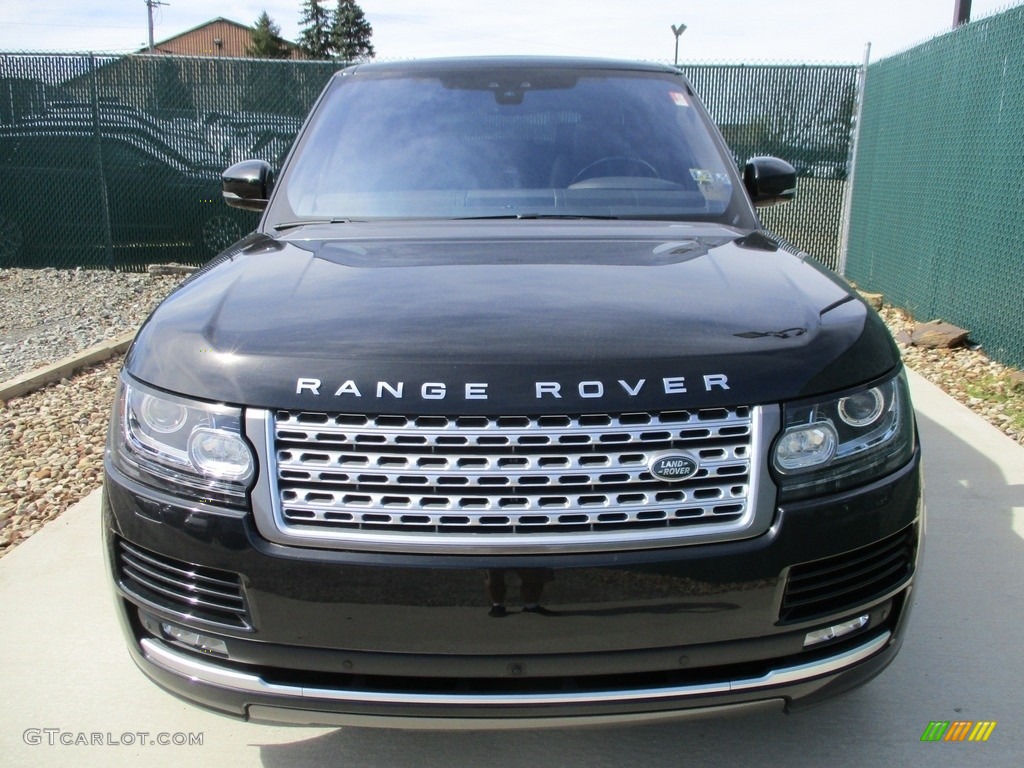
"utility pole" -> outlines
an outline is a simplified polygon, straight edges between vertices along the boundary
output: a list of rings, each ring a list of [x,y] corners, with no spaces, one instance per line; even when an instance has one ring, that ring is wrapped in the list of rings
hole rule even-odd
[[[170,5],[160,0],[144,0],[148,11],[148,53],[154,54],[154,30],[153,11],[157,6]]]
[[[971,0],[955,0],[955,4],[953,24],[953,29],[970,22],[971,4]]]

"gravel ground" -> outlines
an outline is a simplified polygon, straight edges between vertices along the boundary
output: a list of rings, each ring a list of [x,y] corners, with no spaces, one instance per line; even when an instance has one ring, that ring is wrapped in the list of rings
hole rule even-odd
[[[0,556],[96,488],[101,482],[102,453],[117,374],[123,359],[119,356],[33,393],[0,404]],[[149,313],[182,278],[134,273],[81,270],[0,270],[0,383],[137,328]]]
[[[118,357],[98,366],[83,370],[73,377],[8,402],[0,412],[0,474],[4,484],[0,490],[0,556],[100,485],[106,426],[112,406],[116,377],[122,360]]]
[[[101,484],[105,432],[121,357],[117,357],[36,392],[0,404],[0,547],[0,557]],[[104,272],[0,270],[0,382],[135,328],[181,278]],[[992,362],[979,349],[927,350],[902,346],[906,363],[1024,445],[1024,378],[1021,373]],[[911,319],[899,311],[886,307],[881,313],[894,334],[913,325]]]
[[[181,277],[153,277],[147,274],[88,270],[44,270],[0,269],[0,383],[9,380],[20,374],[136,329],[158,302],[180,281]]]
[[[980,348],[969,346],[952,349],[929,349],[899,344],[905,364],[942,389],[948,394],[973,410],[1019,444],[1024,445],[1024,373],[989,359]],[[902,310],[885,306],[880,313],[895,337],[900,331],[910,332],[914,327],[915,321]]]

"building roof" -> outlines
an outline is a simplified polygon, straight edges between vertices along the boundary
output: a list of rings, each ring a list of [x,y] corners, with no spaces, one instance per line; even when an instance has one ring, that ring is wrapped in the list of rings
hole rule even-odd
[[[223,17],[218,17],[154,44],[154,52],[175,55],[204,56],[228,58],[241,58],[247,56],[247,50],[252,43],[252,27]],[[299,58],[298,47],[290,41],[282,40],[291,49],[293,58]],[[138,51],[144,53],[148,52],[148,45]]]

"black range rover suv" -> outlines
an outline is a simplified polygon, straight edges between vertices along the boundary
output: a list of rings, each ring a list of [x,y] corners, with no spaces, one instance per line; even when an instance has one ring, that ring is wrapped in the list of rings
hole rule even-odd
[[[793,197],[794,169],[774,157],[751,159],[741,174],[687,81],[671,67],[586,60],[479,59],[354,66],[331,79],[278,175],[263,161],[242,162],[224,172],[223,193],[230,205],[265,210],[257,231],[215,259],[164,301],[139,332],[122,371],[107,452],[103,523],[117,605],[133,657],[145,673],[169,691],[223,713],[261,721],[418,727],[496,727],[662,718],[739,709],[785,709],[817,701],[864,683],[894,659],[905,631],[923,526],[919,448],[901,360],[882,322],[843,281],[808,257],[787,252],[762,231],[753,207]]]

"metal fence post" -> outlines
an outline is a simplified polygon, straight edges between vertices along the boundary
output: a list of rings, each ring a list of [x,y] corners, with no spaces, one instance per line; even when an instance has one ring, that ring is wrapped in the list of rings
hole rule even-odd
[[[854,188],[856,167],[856,157],[860,135],[862,114],[871,47],[872,43],[868,42],[865,47],[864,61],[859,75],[852,135],[848,165],[848,171],[842,211],[841,240],[839,259],[837,267],[837,272],[845,277],[848,255],[853,192]]]
[[[98,89],[95,54],[89,53],[89,66],[91,86],[92,115],[93,119],[95,155],[103,220],[105,248],[108,264],[111,270],[115,269],[111,218],[109,196],[102,147],[102,132],[100,122]]]

